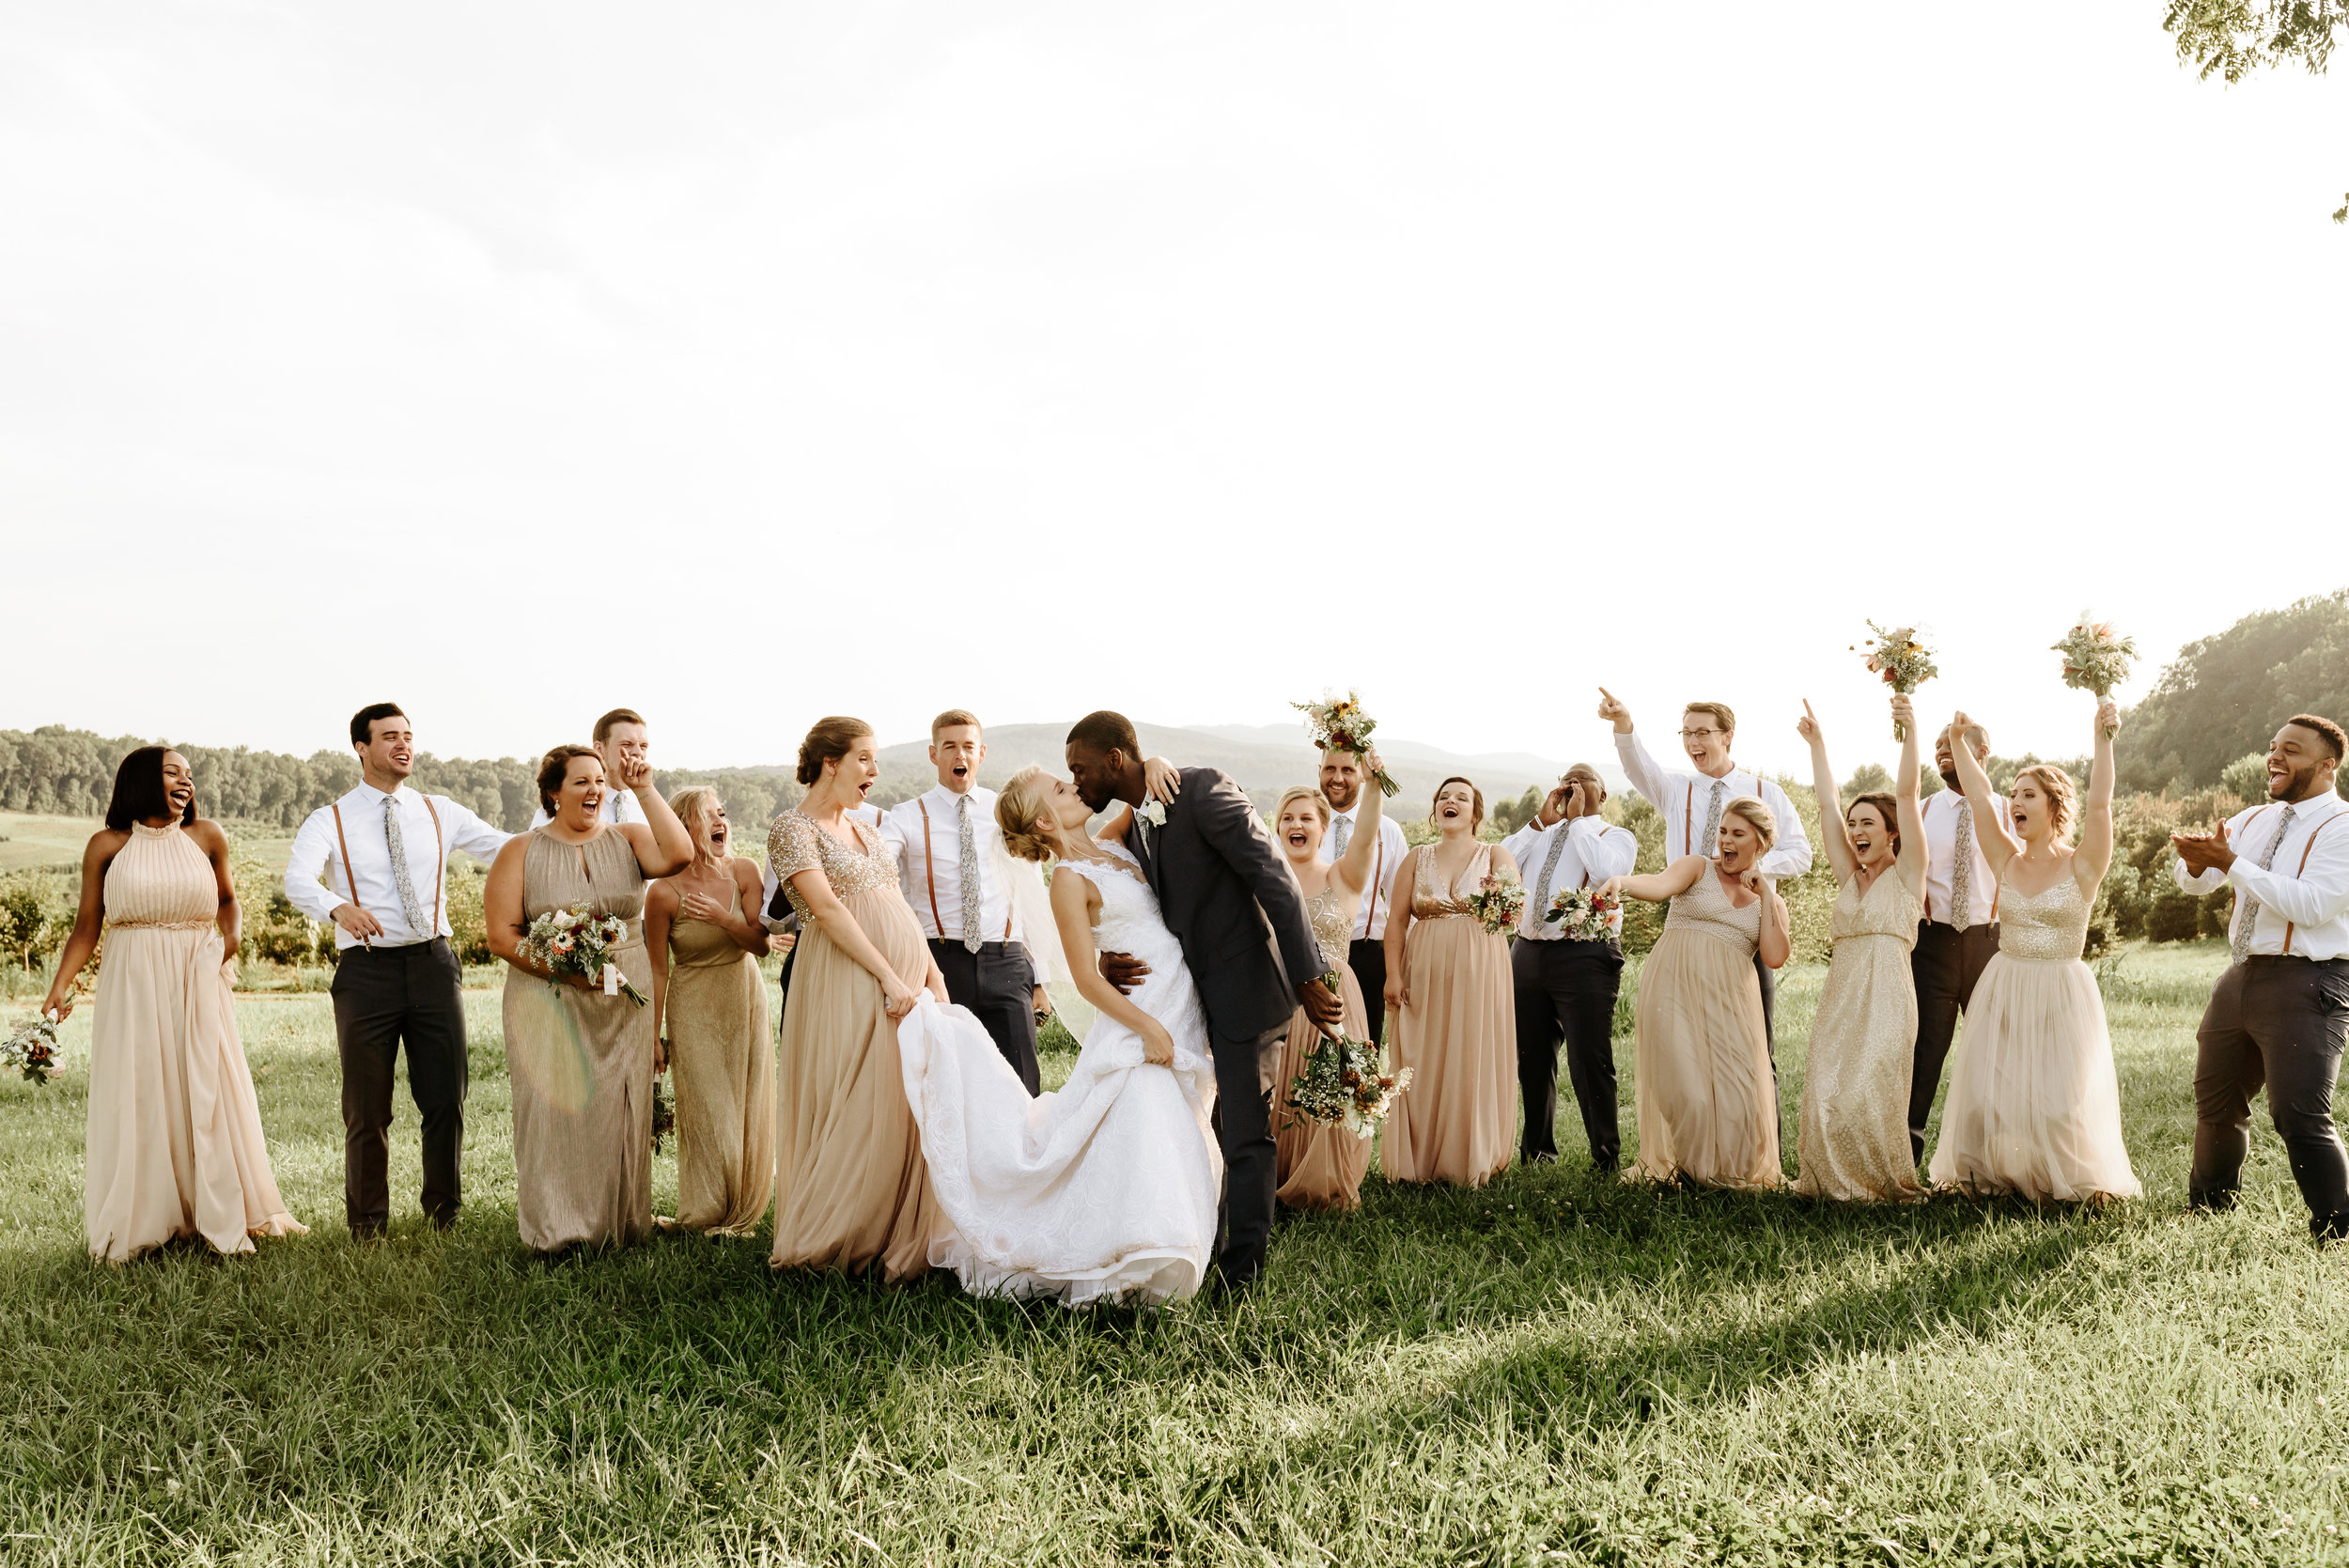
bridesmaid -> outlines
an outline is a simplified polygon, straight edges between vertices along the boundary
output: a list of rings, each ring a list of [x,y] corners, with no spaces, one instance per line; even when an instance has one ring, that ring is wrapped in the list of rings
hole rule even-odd
[[[220,1253],[252,1252],[254,1236],[306,1234],[287,1210],[274,1182],[253,1085],[235,1022],[229,976],[241,937],[241,909],[230,879],[227,837],[216,822],[196,818],[190,765],[178,752],[152,746],[133,750],[119,763],[102,829],[86,846],[77,922],[61,953],[42,1011],[64,1018],[74,1004],[74,983],[105,932],[92,1033],[86,1151],[85,1228],[91,1255],[118,1264],[183,1235],[198,1235]]]
[[[770,1266],[879,1270],[891,1281],[917,1276],[929,1267],[929,1240],[945,1228],[928,1191],[927,1174],[903,1079],[895,1029],[925,989],[946,1005],[945,985],[902,893],[893,853],[857,811],[879,775],[875,736],[860,720],[831,716],[813,726],[800,751],[797,777],[808,788],[801,804],[776,817],[769,839],[770,868],[781,880],[802,924],[793,961],[793,1000],[784,1015],[777,1094],[777,1195]]]
[[[682,870],[693,853],[684,829],[652,786],[650,764],[640,754],[619,758],[621,780],[644,812],[644,821],[606,822],[601,814],[608,789],[602,758],[587,746],[565,744],[545,754],[536,782],[549,822],[506,843],[493,862],[484,891],[488,944],[508,965],[502,1016],[512,1090],[519,1232],[525,1245],[545,1253],[580,1244],[631,1243],[650,1229],[650,1136],[655,1043],[651,1013],[625,994],[611,996],[579,976],[556,982],[521,946],[531,921],[553,909],[577,907],[624,919],[629,931],[611,957],[631,983],[648,990],[650,975],[639,923],[648,880]]]
[[[730,823],[715,789],[693,785],[672,796],[671,807],[692,838],[694,860],[684,871],[653,884],[646,901],[645,941],[652,970],[657,1073],[674,1066],[678,1158],[677,1226],[731,1236],[750,1234],[764,1215],[774,1187],[774,1049],[769,1031],[766,980],[755,956],[770,952],[770,939],[754,919],[764,874],[754,860],[730,855]]]
[[[1835,819],[1823,820],[1826,846],[1841,890],[1831,916],[1832,955],[1811,1037],[1798,1120],[1798,1194],[1841,1200],[1911,1199],[1921,1195],[1906,1123],[1918,1017],[1910,958],[1922,913],[1927,848],[1919,801],[1918,725],[1907,696],[1894,696],[1890,713],[1904,740],[1895,794],[1862,793]],[[1807,702],[1797,730],[1811,745],[1817,799],[1824,803],[1841,800],[1820,727]]]
[[[1431,809],[1438,842],[1414,848],[1397,868],[1397,884],[1412,889],[1411,898],[1392,908],[1385,938],[1389,976],[1384,998],[1394,1019],[1393,1063],[1415,1075],[1386,1121],[1380,1168],[1389,1180],[1481,1186],[1509,1165],[1517,1129],[1514,995],[1506,937],[1486,931],[1464,900],[1486,880],[1519,881],[1515,861],[1499,846],[1476,840],[1486,812],[1480,789],[1456,776],[1439,785]]]
[[[1383,793],[1373,784],[1362,791],[1359,819],[1345,857],[1325,865],[1316,857],[1331,819],[1330,806],[1316,786],[1296,786],[1283,793],[1275,813],[1275,838],[1299,890],[1324,961],[1340,978],[1344,1032],[1357,1040],[1368,1040],[1367,1007],[1348,960],[1354,919],[1373,874],[1382,810]],[[1293,1017],[1277,1079],[1274,1117],[1279,1203],[1297,1208],[1346,1210],[1360,1206],[1360,1186],[1369,1163],[1372,1143],[1346,1126],[1318,1125],[1297,1116],[1289,1105],[1288,1087],[1302,1071],[1306,1049],[1325,1036],[1300,1005]],[[1361,758],[1365,777],[1374,777],[1381,766],[1374,750]]]
[[[1676,1181],[1741,1188],[1782,1188],[1776,1097],[1755,956],[1773,969],[1784,966],[1790,952],[1786,908],[1757,864],[1779,836],[1775,817],[1764,801],[1750,796],[1728,800],[1716,836],[1716,856],[1686,855],[1657,874],[1608,879],[1602,890],[1614,896],[1672,903],[1664,930],[1644,963],[1637,992],[1635,1069],[1640,1155],[1626,1180]]]

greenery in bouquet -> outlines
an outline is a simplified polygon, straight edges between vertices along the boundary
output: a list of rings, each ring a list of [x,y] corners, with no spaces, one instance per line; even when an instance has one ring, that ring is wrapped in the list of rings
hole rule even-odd
[[[1521,882],[1486,876],[1483,880],[1478,891],[1465,899],[1470,910],[1490,933],[1502,934],[1515,929],[1523,916],[1527,900],[1526,891]]]
[[[1361,1140],[1369,1140],[1413,1078],[1410,1068],[1389,1074],[1380,1070],[1378,1047],[1360,1039],[1339,1034],[1319,1039],[1303,1056],[1300,1073],[1290,1082],[1288,1098],[1291,1109],[1303,1119],[1321,1126],[1348,1126]],[[1339,989],[1334,971],[1320,978],[1334,992]]]
[[[1566,939],[1588,941],[1609,941],[1614,935],[1615,918],[1623,908],[1619,900],[1605,896],[1598,889],[1572,888],[1558,892],[1545,915],[1545,923],[1560,924]]]
[[[614,986],[642,1008],[650,999],[606,957],[610,951],[627,938],[627,924],[617,916],[596,913],[580,906],[549,910],[535,919],[525,934],[522,945],[527,955],[556,977],[576,976],[596,986]]]
[[[1361,754],[1368,750],[1370,738],[1377,727],[1377,721],[1363,711],[1358,695],[1350,690],[1341,698],[1326,693],[1318,703],[1292,703],[1292,706],[1307,715],[1307,735],[1317,751],[1339,749]],[[1391,798],[1399,792],[1399,784],[1382,768],[1375,774],[1375,781],[1384,795]]]
[[[2114,689],[2126,679],[2139,654],[2132,638],[2119,635],[2109,622],[2094,620],[2092,613],[2084,610],[2075,624],[2052,648],[2063,656],[2062,680],[2067,687],[2089,691],[2101,699],[2108,699]]]
[[[56,1022],[43,1015],[0,1042],[0,1071],[15,1070],[25,1080],[37,1084],[45,1084],[54,1072],[58,1043]]]
[[[1866,623],[1872,634],[1865,644],[1864,667],[1902,695],[1912,695],[1924,681],[1936,677],[1938,672],[1930,650],[1920,641],[1917,627],[1881,628],[1871,619]],[[1906,740],[1904,727],[1895,722],[1893,739]]]

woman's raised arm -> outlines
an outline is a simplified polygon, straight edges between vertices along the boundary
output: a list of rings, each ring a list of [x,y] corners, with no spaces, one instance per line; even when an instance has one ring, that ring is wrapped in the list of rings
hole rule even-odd
[[[2114,845],[2113,803],[2115,782],[2115,739],[2121,721],[2117,706],[2109,697],[2099,702],[2094,729],[2094,747],[2087,800],[2083,814],[2081,837],[2075,859],[2075,872],[2084,895],[2092,899],[2109,865]],[[2089,874],[2083,878],[2077,878],[2082,867]]]
[[[1828,760],[1823,732],[1808,701],[1804,699],[1805,715],[1797,722],[1797,733],[1808,742],[1812,757],[1815,792],[1821,821],[1822,832],[1831,866],[1839,884],[1854,877],[1858,864],[1841,804],[1840,792]]]
[[[1895,788],[1900,846],[1895,867],[1913,894],[1922,903],[1930,853],[1921,818],[1920,741],[1917,722],[1907,695],[1895,695],[1891,702],[1892,716],[1904,738]]]
[[[1383,792],[1375,782],[1380,768],[1375,748],[1361,753],[1361,764],[1364,781],[1361,788],[1355,827],[1346,853],[1334,867],[1344,886],[1358,895],[1366,892],[1374,868],[1383,823]]]
[[[1974,815],[1975,838],[1995,877],[1999,875],[2015,849],[1992,785],[1979,760],[1975,756],[1968,734],[1974,722],[1962,709],[1954,715],[1950,728],[1952,755],[1967,800]]]

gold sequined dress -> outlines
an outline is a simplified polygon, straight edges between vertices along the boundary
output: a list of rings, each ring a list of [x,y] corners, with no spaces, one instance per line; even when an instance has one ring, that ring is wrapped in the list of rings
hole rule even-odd
[[[1664,929],[1642,967],[1637,993],[1635,1066],[1639,1155],[1626,1180],[1685,1180],[1717,1187],[1770,1188],[1783,1187],[1775,1092],[1759,985],[1753,967],[1760,931],[1761,901],[1737,908],[1721,887],[1717,866],[1709,865],[1690,890],[1672,899]]]
[[[1307,1049],[1325,1037],[1300,1005],[1293,1016],[1277,1080],[1274,1114],[1279,1203],[1297,1208],[1344,1210],[1360,1206],[1360,1186],[1371,1161],[1372,1142],[1346,1126],[1318,1124],[1296,1115],[1288,1101],[1289,1085],[1302,1071]],[[1348,962],[1350,939],[1361,894],[1347,893],[1331,870],[1322,893],[1306,901],[1306,909],[1323,962],[1339,974],[1346,1034],[1357,1040],[1367,1038],[1367,1014],[1362,993]]]
[[[678,1165],[677,1223],[683,1228],[734,1235],[750,1234],[765,1214],[775,1186],[774,1045],[770,1032],[766,980],[756,960],[721,924],[680,917],[672,923],[665,1009],[675,1082]],[[740,909],[739,888],[730,890],[729,914]]]
[[[1464,901],[1487,874],[1510,882],[1518,879],[1515,863],[1498,846],[1480,845],[1449,888],[1438,884],[1433,845],[1419,851],[1404,964],[1408,1003],[1393,1020],[1392,1063],[1415,1075],[1385,1121],[1379,1157],[1382,1172],[1391,1180],[1482,1186],[1510,1163],[1518,1130],[1514,990],[1506,937],[1486,931]]]
[[[1844,879],[1831,916],[1831,960],[1809,1045],[1798,1120],[1799,1172],[1793,1188],[1803,1195],[1842,1200],[1905,1200],[1921,1195],[1906,1125],[1918,1020],[1910,957],[1921,912],[1920,901],[1895,869],[1887,867],[1862,893],[1857,875]]]
[[[859,819],[843,819],[858,842],[852,847],[795,809],[778,816],[769,836],[770,862],[803,919],[780,1046],[776,1098],[777,1189],[770,1265],[863,1270],[877,1265],[893,1281],[926,1271],[931,1236],[948,1228],[931,1198],[915,1119],[906,1095],[896,1025],[887,1017],[881,982],[826,934],[790,879],[802,871],[820,869],[828,886],[898,976],[917,987],[927,971],[929,950],[902,894],[893,850],[878,831]]]

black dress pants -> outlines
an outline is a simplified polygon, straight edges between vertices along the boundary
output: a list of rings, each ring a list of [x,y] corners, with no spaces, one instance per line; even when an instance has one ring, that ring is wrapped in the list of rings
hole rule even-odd
[[[389,1221],[388,1134],[392,1120],[396,1057],[406,1043],[410,1090],[422,1123],[422,1209],[434,1223],[444,1226],[454,1221],[461,1203],[460,1161],[469,1066],[460,988],[461,970],[446,939],[428,943],[380,948],[351,947],[340,953],[332,987],[341,1068],[345,1145],[347,1220],[354,1236],[380,1234]]]
[[[2333,1123],[2332,1099],[2349,1023],[2349,959],[2315,960],[2293,956],[2253,956],[2229,968],[2215,986],[2198,1034],[2195,1089],[2197,1116],[2188,1200],[2196,1207],[2229,1207],[2235,1202],[2248,1152],[2250,1100],[2263,1087],[2316,1235],[2337,1237],[2349,1234],[2349,1159]]]
[[[1383,993],[1387,969],[1383,939],[1358,939],[1350,942],[1347,966],[1356,978],[1363,998],[1368,1041],[1373,1046],[1382,1045],[1385,1016]]]
[[[944,978],[950,1001],[971,1012],[978,1019],[1033,1098],[1040,1090],[1034,1002],[1034,970],[1022,943],[987,941],[974,955],[958,939],[930,939],[928,947]]]
[[[1210,1043],[1218,1087],[1215,1125],[1225,1164],[1225,1179],[1218,1228],[1221,1240],[1216,1265],[1226,1287],[1242,1291],[1252,1284],[1262,1270],[1276,1207],[1276,1142],[1270,1126],[1273,1082],[1289,1032],[1286,1023],[1261,1035],[1237,1039],[1214,1036]]]
[[[1595,1169],[1615,1170],[1620,1158],[1617,1079],[1611,1046],[1611,1027],[1624,958],[1614,944],[1591,941],[1520,939],[1513,944],[1512,959],[1518,1074],[1523,1106],[1521,1157],[1527,1161],[1556,1157],[1555,1131],[1557,1056],[1562,1038],[1565,1046],[1570,1083],[1580,1113]]]
[[[1997,924],[1972,925],[1963,932],[1945,922],[1921,920],[1910,959],[1918,1016],[1907,1120],[1914,1164],[1923,1165],[1925,1132],[1959,1018],[1999,941]]]

